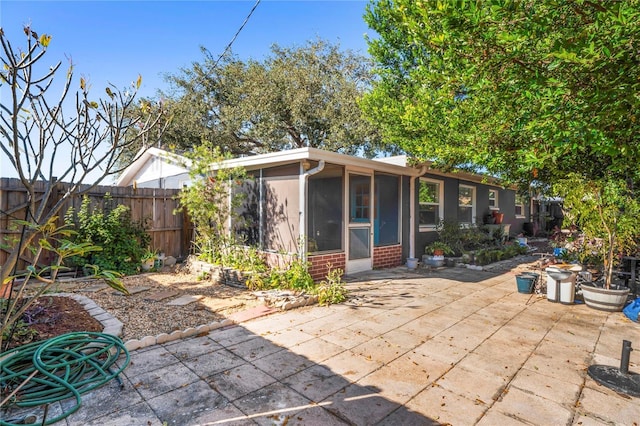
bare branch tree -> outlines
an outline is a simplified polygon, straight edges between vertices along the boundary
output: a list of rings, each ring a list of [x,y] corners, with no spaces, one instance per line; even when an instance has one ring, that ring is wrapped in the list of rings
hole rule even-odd
[[[42,72],[41,61],[51,40],[50,35],[39,35],[29,27],[25,27],[26,47],[16,51],[0,27],[1,56],[0,85],[4,90],[0,101],[0,154],[6,157],[28,193],[28,213],[24,220],[34,225],[41,225],[57,215],[68,198],[86,193],[109,176],[116,174],[137,158],[130,158],[129,162],[120,161],[122,155],[132,146],[151,146],[162,131],[151,131],[160,126],[161,109],[154,109],[155,114],[131,114],[131,110],[147,112],[152,108],[146,101],[138,105],[135,98],[141,83],[141,77],[123,92],[110,83],[105,89],[107,97],[93,101],[89,94],[89,83],[80,77],[78,90],[74,93],[73,64],[69,63],[59,97],[53,96],[54,77],[61,68],[61,61]],[[0,268],[0,283],[4,283],[20,257],[36,235],[32,227],[26,227],[22,240]],[[67,182],[72,184],[58,200],[52,200],[51,195],[58,182]],[[45,181],[44,193],[36,196],[35,183]]]

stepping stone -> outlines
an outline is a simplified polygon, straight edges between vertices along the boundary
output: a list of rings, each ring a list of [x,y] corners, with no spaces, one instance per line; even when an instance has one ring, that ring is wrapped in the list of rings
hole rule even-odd
[[[147,291],[151,288],[147,286],[135,286],[137,287],[132,287],[128,288],[128,290],[131,295],[140,293],[146,291]],[[118,295],[123,295],[125,294],[117,291],[114,291],[113,294]]]
[[[98,292],[106,289],[110,287],[109,286],[105,284],[94,284],[81,289],[81,291],[86,292]]]
[[[210,310],[215,312],[216,311],[227,309],[232,307],[241,306],[245,303],[240,300],[232,298],[220,298],[204,297],[200,302]]]
[[[237,323],[243,322],[279,311],[280,310],[267,306],[258,306],[244,311],[236,312],[227,318]]]
[[[167,305],[176,306],[184,306],[197,301],[201,300],[204,296],[200,295],[184,295],[167,303]]]
[[[80,291],[78,290],[83,291],[83,289],[79,289],[77,283],[75,282],[62,281],[55,284],[52,288],[52,289],[58,292],[63,292]]]
[[[148,301],[159,301],[175,296],[179,294],[179,291],[175,290],[161,290],[163,291],[159,291],[148,294],[144,299]]]

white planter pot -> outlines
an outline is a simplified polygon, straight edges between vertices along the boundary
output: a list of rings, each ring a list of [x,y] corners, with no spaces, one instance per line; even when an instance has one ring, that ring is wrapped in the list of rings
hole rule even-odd
[[[410,269],[416,269],[418,264],[418,259],[416,258],[407,258],[407,267]]]
[[[436,267],[440,267],[444,266],[445,259],[443,255],[439,256],[423,255],[423,263],[426,265]]]
[[[589,283],[582,284],[582,292],[585,303],[590,307],[599,310],[611,312],[618,312],[622,310],[627,301],[627,298],[630,290],[628,288],[618,289],[608,289],[597,287]]]
[[[575,290],[576,274],[572,273],[564,279],[560,280],[555,279],[550,275],[559,270],[556,268],[546,268],[545,270],[547,274],[547,299],[552,302],[559,302],[565,304],[573,304],[575,297]]]
[[[151,270],[154,266],[155,262],[155,259],[150,259],[142,262],[141,267],[141,268],[143,271],[147,271]]]

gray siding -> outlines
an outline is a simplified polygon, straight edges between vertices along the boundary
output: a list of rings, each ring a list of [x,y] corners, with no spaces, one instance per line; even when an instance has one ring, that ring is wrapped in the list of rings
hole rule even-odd
[[[491,213],[488,196],[490,189],[498,189],[498,201],[499,211],[504,214],[503,224],[510,224],[510,235],[514,236],[522,232],[522,227],[523,223],[528,221],[528,217],[522,218],[516,218],[515,213],[515,202],[516,192],[511,189],[506,189],[491,185],[463,180],[452,177],[426,174],[422,176],[424,177],[444,182],[444,199],[443,204],[444,208],[443,215],[445,220],[458,221],[458,189],[460,184],[475,187],[476,195],[476,224],[482,224],[484,215]],[[422,254],[424,247],[431,242],[437,239],[437,233],[433,231],[423,232],[419,232],[418,218],[416,213],[416,255]],[[418,184],[416,184],[416,208],[418,208]],[[528,209],[525,208],[525,215],[529,214]]]

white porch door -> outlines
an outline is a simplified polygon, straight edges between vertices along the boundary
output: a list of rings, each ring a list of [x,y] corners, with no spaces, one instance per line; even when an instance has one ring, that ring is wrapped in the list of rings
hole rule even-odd
[[[373,202],[372,198],[373,178],[372,174],[348,173],[348,189],[347,194],[348,199],[345,204],[348,208],[346,212],[348,219],[347,236],[346,240],[347,244],[346,259],[346,274],[370,270],[372,269],[372,257],[373,235],[372,229],[373,217]]]

